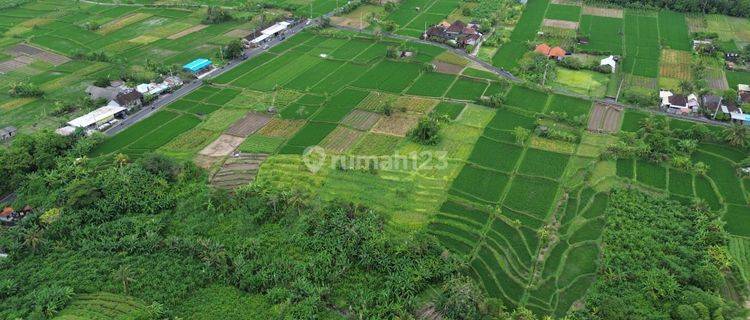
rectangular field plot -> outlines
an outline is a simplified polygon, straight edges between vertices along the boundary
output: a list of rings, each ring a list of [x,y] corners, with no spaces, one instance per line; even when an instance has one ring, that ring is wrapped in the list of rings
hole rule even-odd
[[[579,47],[585,51],[594,52],[616,54],[622,54],[622,37],[623,19],[588,15],[584,15],[581,19],[579,30],[581,34],[589,38],[589,43]]]
[[[503,45],[498,49],[496,54],[492,57],[492,65],[508,70],[512,70],[518,66],[518,62],[523,56],[529,50],[525,42],[515,42],[511,41]]]
[[[476,101],[481,97],[488,85],[487,81],[481,80],[476,80],[469,78],[459,77],[454,83],[450,90],[446,94],[447,97],[454,99],[461,100],[465,100]]]
[[[318,145],[326,136],[336,128],[335,124],[312,122],[310,122],[304,126],[288,141],[287,145],[282,148],[281,153],[295,153],[300,154],[306,147]]]
[[[491,128],[497,130],[507,130],[509,131],[515,129],[515,127],[521,127],[529,129],[533,128],[535,123],[534,119],[508,110],[500,109],[496,111],[494,116],[487,125],[487,128]]]
[[[540,176],[558,180],[564,174],[568,161],[570,157],[567,155],[531,148],[526,151],[525,156],[519,169],[520,173],[531,176]]]
[[[514,145],[498,142],[481,136],[477,141],[471,154],[468,159],[469,161],[482,166],[496,170],[509,173],[513,171],[520,156],[523,150],[521,147]]]
[[[284,86],[287,88],[302,91],[306,91],[313,87],[324,78],[335,71],[342,66],[344,62],[326,59],[321,61],[306,71],[290,81]]]
[[[329,122],[335,123],[340,121],[350,112],[368,95],[368,91],[363,91],[351,89],[345,89],[325,103],[323,107],[313,118],[314,121]]]
[[[327,93],[332,93],[349,84],[357,79],[361,75],[371,68],[371,65],[366,65],[347,63],[328,76],[324,78],[309,90],[314,93],[322,94]]]
[[[559,20],[572,21],[576,22],[580,20],[581,11],[581,7],[572,5],[561,5],[552,3],[554,4],[550,4],[546,14],[546,18],[551,19]]]
[[[736,71],[726,71],[726,78],[728,82],[730,90],[731,89],[737,90],[739,84],[745,84],[750,85],[750,72]]]
[[[510,189],[503,203],[505,205],[516,211],[521,211],[543,220],[545,219],[554,202],[558,185],[554,182],[548,179],[516,175],[512,182]]]
[[[421,73],[421,65],[410,63],[403,63],[388,61],[381,62],[352,84],[357,87],[382,90],[388,92],[400,93],[406,89]]]
[[[669,192],[689,197],[693,197],[693,178],[691,174],[685,172],[669,168]]]
[[[472,200],[478,201],[482,203],[498,203],[500,200],[500,196],[509,179],[507,175],[496,171],[484,169],[467,163],[453,182],[449,193],[463,197]]]
[[[742,190],[740,181],[733,166],[733,163],[716,156],[704,152],[698,151],[693,154],[693,160],[706,163],[709,167],[708,175],[716,185],[719,192],[727,203],[743,205],[747,204],[747,200]]]
[[[638,131],[641,127],[641,122],[650,116],[647,113],[639,112],[638,111],[626,110],[624,116],[622,127],[622,131],[634,132]]]
[[[563,112],[572,117],[587,116],[591,108],[592,102],[588,100],[567,96],[557,94],[553,94],[550,104],[547,111],[550,112]]]
[[[661,43],[662,45],[675,50],[687,51],[689,52],[692,50],[691,41],[687,24],[684,14],[667,10],[659,10],[659,32]]]
[[[667,180],[666,172],[666,168],[660,165],[641,160],[636,160],[636,176],[638,181],[644,184],[660,189],[665,189],[667,185],[666,184]]]
[[[460,115],[466,105],[462,103],[444,102],[440,102],[433,110],[430,114],[440,117],[446,117],[450,120],[454,120]]]
[[[457,216],[467,220],[472,221],[478,225],[483,225],[489,222],[490,216],[487,212],[467,207],[459,203],[452,201],[448,200],[440,207],[440,212],[448,214],[453,216]]]
[[[393,155],[401,141],[400,137],[390,135],[374,133],[367,133],[349,152],[354,155],[371,156]]]
[[[511,106],[518,107],[530,111],[539,112],[543,112],[546,106],[549,95],[546,93],[520,86],[514,86],[507,95],[505,103]]]
[[[723,219],[727,222],[725,227],[728,232],[735,235],[746,237],[750,237],[750,226],[747,222],[750,217],[750,207],[743,205],[729,205]]]
[[[688,81],[692,80],[692,53],[685,51],[674,50],[668,49],[662,50],[659,76],[664,77]]]
[[[164,145],[174,138],[198,125],[201,121],[201,120],[191,115],[182,115],[167,123],[138,140],[127,146],[128,149],[151,151],[156,149]]]
[[[456,76],[437,72],[424,72],[411,86],[406,92],[407,94],[432,97],[442,97],[447,90],[455,80]]]
[[[633,159],[618,159],[616,163],[616,172],[617,176],[630,179],[635,179],[635,164]]]

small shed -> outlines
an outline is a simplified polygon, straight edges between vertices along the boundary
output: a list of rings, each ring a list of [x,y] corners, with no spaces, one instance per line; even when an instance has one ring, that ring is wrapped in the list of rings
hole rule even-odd
[[[0,129],[0,141],[5,141],[10,139],[14,136],[15,136],[17,132],[17,128],[13,126],[10,126]]]
[[[600,61],[600,66],[609,65],[611,68],[611,72],[614,73],[616,72],[617,61],[613,55],[608,56],[610,57],[605,58]]]

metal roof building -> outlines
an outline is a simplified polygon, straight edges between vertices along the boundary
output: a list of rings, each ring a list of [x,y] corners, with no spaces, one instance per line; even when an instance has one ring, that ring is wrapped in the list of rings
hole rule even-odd
[[[210,60],[203,58],[199,58],[183,66],[183,69],[187,71],[195,73],[200,71],[212,65],[212,63]]]
[[[126,110],[126,109],[116,104],[112,104],[110,101],[110,104],[97,109],[89,113],[78,118],[72,120],[68,122],[69,125],[75,127],[80,127],[84,128],[89,127],[93,125],[99,125],[103,122],[109,121],[114,118],[114,116]]]

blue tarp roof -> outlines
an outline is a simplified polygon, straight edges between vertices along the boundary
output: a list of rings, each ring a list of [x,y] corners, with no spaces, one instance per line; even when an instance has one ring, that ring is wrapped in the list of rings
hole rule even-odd
[[[199,58],[183,66],[183,69],[193,72],[196,72],[201,70],[206,67],[210,66],[212,63],[209,59]]]

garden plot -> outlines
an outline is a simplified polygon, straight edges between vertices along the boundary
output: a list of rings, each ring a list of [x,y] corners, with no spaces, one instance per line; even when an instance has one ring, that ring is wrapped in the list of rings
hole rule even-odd
[[[329,134],[321,143],[321,147],[328,151],[339,154],[344,153],[357,143],[365,134],[364,132],[341,126],[339,126]]]
[[[29,57],[38,60],[44,61],[53,65],[53,66],[57,66],[61,65],[70,61],[70,59],[64,56],[54,53],[26,44],[19,44],[7,50],[8,54],[16,58],[25,57]]]
[[[576,21],[570,21],[550,19],[544,19],[542,25],[544,27],[558,28],[562,29],[571,30],[578,30],[580,24]]]
[[[246,137],[260,129],[268,123],[272,119],[268,115],[249,112],[247,115],[230,126],[225,132],[226,134],[238,137],[246,138]]]
[[[691,52],[666,49],[662,50],[659,76],[681,80],[688,81],[692,80],[692,72],[691,68],[692,64],[692,56]]]
[[[729,89],[730,85],[728,81],[729,76],[725,74],[723,68],[717,68],[715,67],[713,68],[710,67],[706,69],[706,79],[708,83],[709,88],[723,92]]]
[[[371,156],[393,155],[402,139],[398,137],[390,135],[374,133],[368,133],[350,150],[350,154],[356,155]]]
[[[621,123],[622,113],[622,109],[618,107],[606,104],[596,103],[593,108],[590,115],[587,129],[592,132],[618,133]]]
[[[416,126],[419,120],[419,116],[415,115],[400,113],[392,114],[394,115],[381,117],[377,124],[372,128],[372,132],[386,134],[401,137],[406,136],[409,131]]]
[[[419,97],[411,96],[401,96],[394,101],[394,105],[398,110],[406,113],[413,114],[423,115],[428,113],[438,104],[438,100]]]
[[[350,113],[342,120],[342,124],[358,130],[365,131],[369,131],[380,120],[381,116],[380,114],[372,112],[356,109]]]
[[[625,12],[621,9],[613,8],[604,8],[588,6],[584,6],[582,12],[583,14],[588,15],[603,17],[616,18],[623,18]]]
[[[244,137],[239,137],[226,134],[222,134],[222,135],[199,152],[199,155],[202,156],[214,158],[218,158],[230,155],[237,147],[241,145],[244,140]]]
[[[209,182],[212,186],[222,189],[232,190],[238,187],[244,186],[253,181],[256,176],[261,165],[269,155],[265,154],[239,153],[238,155],[227,158],[219,170],[210,177]]]

